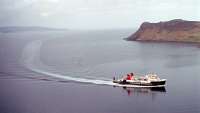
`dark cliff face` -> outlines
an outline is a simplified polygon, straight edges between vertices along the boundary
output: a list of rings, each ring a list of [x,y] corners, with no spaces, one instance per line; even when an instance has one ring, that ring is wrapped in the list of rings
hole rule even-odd
[[[173,20],[165,22],[154,23],[144,22],[136,32],[128,38],[128,40],[132,40],[151,41],[169,41],[186,42],[200,42],[200,22],[196,21],[187,21],[179,19],[175,19],[177,20]]]

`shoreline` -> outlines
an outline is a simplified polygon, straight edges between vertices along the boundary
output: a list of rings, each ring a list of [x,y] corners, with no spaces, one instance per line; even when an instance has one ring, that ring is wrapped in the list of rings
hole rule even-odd
[[[133,40],[135,39],[132,40],[128,38],[124,38],[124,40],[129,41],[141,42],[148,43],[171,43],[184,44],[190,44],[199,45],[200,47],[200,42],[194,42],[180,41],[166,41],[162,40],[164,41],[158,40]]]

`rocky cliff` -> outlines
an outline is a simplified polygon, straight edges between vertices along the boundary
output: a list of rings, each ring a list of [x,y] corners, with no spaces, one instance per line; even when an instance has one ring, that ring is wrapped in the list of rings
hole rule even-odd
[[[167,41],[184,42],[200,42],[200,22],[196,21],[189,21],[178,19],[174,19],[176,20],[173,20],[165,22],[154,23],[144,22],[140,27],[134,34],[127,38],[128,40],[145,41]]]

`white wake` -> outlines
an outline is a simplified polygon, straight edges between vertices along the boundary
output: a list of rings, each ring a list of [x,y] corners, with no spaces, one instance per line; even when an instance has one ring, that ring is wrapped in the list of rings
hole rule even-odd
[[[68,75],[64,75],[56,73],[49,72],[44,70],[40,68],[43,65],[40,60],[40,49],[42,45],[42,41],[40,40],[36,40],[38,41],[34,41],[30,43],[24,48],[22,56],[22,59],[21,59],[24,66],[30,70],[37,73],[43,74],[49,76],[58,78],[67,80],[72,81],[84,83],[100,84],[103,85],[116,85],[110,80],[111,81],[106,80],[94,79],[83,78],[77,77],[73,77]]]

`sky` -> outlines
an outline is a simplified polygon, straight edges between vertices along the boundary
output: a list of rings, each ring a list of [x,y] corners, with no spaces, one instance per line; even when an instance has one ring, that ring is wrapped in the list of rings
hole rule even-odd
[[[79,29],[110,29],[131,28],[135,28],[139,26],[143,22],[153,22],[166,21],[174,19],[180,19],[189,20],[200,21],[200,0],[0,0],[0,26],[40,26],[60,28]]]

